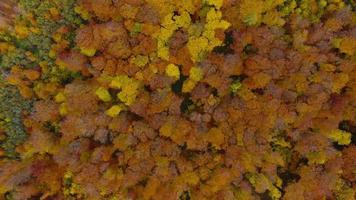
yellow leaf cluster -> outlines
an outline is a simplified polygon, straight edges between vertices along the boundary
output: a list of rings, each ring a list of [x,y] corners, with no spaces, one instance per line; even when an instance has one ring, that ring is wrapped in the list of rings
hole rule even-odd
[[[158,51],[157,50],[158,57],[159,57],[165,60],[169,60],[169,45],[168,47],[169,40],[175,31],[179,28],[186,28],[190,25],[191,21],[191,19],[189,13],[185,11],[184,11],[180,14],[182,15],[174,16],[173,12],[165,16],[161,24],[162,28],[155,35],[155,37],[157,41],[157,45]]]
[[[220,10],[219,10],[222,5],[223,1],[221,0],[216,1],[210,0],[205,3],[214,6],[209,9],[206,15],[206,23],[202,26],[199,24],[191,24],[191,19],[189,13],[186,11],[182,11],[181,15],[174,16],[174,14],[170,13],[166,15],[161,23],[162,27],[156,35],[158,51],[158,57],[163,58],[161,59],[169,60],[169,48],[168,46],[169,40],[175,31],[180,28],[184,28],[188,30],[189,34],[189,40],[187,46],[189,51],[191,55],[191,59],[195,62],[200,62],[204,57],[206,53],[211,51],[217,46],[221,45],[223,41],[221,41],[215,37],[215,33],[216,29],[220,29],[225,30],[230,26],[230,23],[222,19],[222,14]]]
[[[99,97],[98,98],[105,102],[107,102],[111,101],[111,96],[108,90],[102,87],[100,87],[96,90],[95,94]]]
[[[86,48],[82,47],[81,49],[80,47],[80,51],[82,54],[87,56],[90,57],[94,56],[96,52],[96,49],[90,48]]]
[[[167,75],[174,78],[175,79],[179,79],[180,75],[180,72],[179,67],[173,64],[169,64],[166,68],[166,70],[165,70]]]
[[[148,56],[139,55],[137,56],[132,59],[132,63],[141,68],[145,66],[149,61],[149,60]]]
[[[336,130],[332,130],[328,135],[329,138],[336,142],[340,145],[346,145],[350,144],[351,140],[351,135],[352,137],[351,133],[338,129],[334,129]]]
[[[120,105],[115,105],[113,106],[105,112],[106,114],[107,115],[111,117],[115,117],[120,114],[120,113],[124,108],[124,106]]]
[[[187,93],[192,91],[196,85],[197,82],[191,79],[186,80],[183,84],[182,91],[182,92]]]
[[[264,191],[269,190],[269,195],[273,200],[277,200],[280,199],[281,195],[281,193],[265,175],[260,173],[251,173],[253,174],[249,174],[247,178],[248,178],[249,182],[253,185],[256,191],[256,192],[261,193],[266,192]]]
[[[75,5],[74,11],[80,15],[82,19],[83,18],[85,20],[89,20],[91,17],[90,13],[82,6],[81,5],[77,5],[76,7]]]
[[[117,95],[118,99],[128,106],[134,103],[138,94],[142,86],[142,83],[135,79],[127,77],[129,76],[124,75],[120,75],[113,78],[110,84],[111,89],[112,88],[121,89],[121,90]]]
[[[201,68],[197,67],[192,67],[190,70],[189,74],[189,78],[194,81],[200,81],[203,77],[203,73]]]
[[[213,7],[209,9],[206,15],[206,22],[204,26],[204,30],[199,34],[199,30],[197,26],[192,26],[189,31],[190,37],[189,35],[189,40],[187,46],[189,51],[191,55],[191,59],[195,62],[200,62],[204,58],[206,53],[212,51],[216,47],[222,44],[222,41],[215,37],[215,32],[217,29],[226,30],[230,25],[230,23],[222,19],[222,14],[218,7]]]
[[[214,6],[218,9],[220,9],[223,4],[223,0],[206,0],[207,4],[210,5]]]
[[[314,152],[310,152],[306,154],[306,156],[308,160],[308,164],[324,164],[327,160],[327,158],[324,152],[320,151],[312,151]]]
[[[196,85],[203,77],[203,72],[201,68],[197,67],[192,67],[189,72],[189,79],[184,82],[183,85],[182,92],[187,93],[192,91]]]

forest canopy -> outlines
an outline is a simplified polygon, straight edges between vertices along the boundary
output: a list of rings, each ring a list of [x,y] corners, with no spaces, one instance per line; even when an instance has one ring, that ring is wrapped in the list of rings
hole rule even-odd
[[[17,0],[1,0],[0,5],[0,200],[38,200],[213,200],[354,200],[356,195],[356,3],[352,0]]]

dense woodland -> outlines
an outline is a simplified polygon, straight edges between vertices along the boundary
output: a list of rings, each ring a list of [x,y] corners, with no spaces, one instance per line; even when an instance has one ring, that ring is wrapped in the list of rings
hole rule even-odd
[[[0,200],[7,200],[262,200],[354,200],[356,191],[356,2],[352,0],[17,0],[0,0]]]

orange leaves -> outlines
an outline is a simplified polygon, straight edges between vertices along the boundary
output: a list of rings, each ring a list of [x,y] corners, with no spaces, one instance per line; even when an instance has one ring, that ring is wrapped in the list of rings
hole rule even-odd
[[[209,194],[212,194],[223,189],[224,188],[230,183],[232,176],[231,177],[231,172],[227,169],[222,168],[218,168],[211,174],[211,178],[207,181],[205,186],[203,186],[203,191]]]
[[[22,96],[25,98],[32,98],[33,94],[31,82],[39,79],[41,74],[39,71],[32,69],[23,69],[18,66],[13,66],[10,73],[11,74],[6,77],[7,82],[18,87]]]
[[[221,145],[224,144],[225,140],[224,139],[224,135],[222,131],[218,128],[212,128],[206,133],[205,138],[207,141],[207,142],[211,143],[213,147],[217,149],[221,149]]]
[[[150,177],[148,181],[145,188],[144,187],[143,196],[144,200],[148,200],[152,198],[156,193],[158,188],[159,188],[160,184],[160,182],[157,178],[153,177]]]
[[[41,130],[38,124],[36,124],[31,127],[34,130],[30,134],[27,141],[23,146],[21,150],[22,156],[23,159],[27,159],[37,154],[43,155],[47,154],[51,154],[55,152],[57,149],[57,144],[55,144],[55,140],[54,139],[49,132]]]
[[[99,39],[101,38],[97,38],[98,36],[94,35],[94,27],[92,26],[87,26],[82,28],[77,31],[76,42],[79,47],[84,54],[90,56],[94,55],[96,50],[99,48]]]
[[[271,76],[265,73],[258,73],[254,75],[253,75],[251,79],[250,79],[245,82],[248,87],[252,89],[260,88],[264,88],[271,80]]]
[[[92,121],[93,119],[87,117],[83,119],[73,116],[69,116],[62,122],[60,123],[61,127],[60,131],[62,134],[62,138],[61,138],[64,142],[68,142],[73,140],[78,137],[83,136],[89,136],[93,135],[96,127],[95,126]]]
[[[86,72],[86,67],[87,61],[86,57],[77,52],[71,51],[73,52],[64,52],[58,55],[56,62],[57,65],[62,68],[66,68],[72,71],[78,72],[79,71]]]
[[[335,18],[330,18],[332,19],[328,19],[325,23],[325,26],[329,29],[333,31],[337,31],[341,29],[343,24],[341,23],[343,22]]]
[[[130,145],[133,145],[135,141],[135,139],[132,135],[126,134],[119,134],[113,141],[114,147],[117,149],[121,151],[123,151],[128,150],[126,149],[130,147]]]
[[[102,24],[92,24],[84,27],[78,30],[76,40],[77,44],[80,49],[82,54],[90,57],[95,55],[96,51],[102,50],[107,47],[107,52],[113,56],[120,58],[127,58],[130,54],[130,48],[127,39],[127,32],[121,24],[114,22],[109,22]]]
[[[37,121],[42,122],[51,121],[55,121],[57,120],[59,116],[58,107],[54,102],[48,101],[39,101],[34,104],[34,113],[32,114],[32,118]]]
[[[339,48],[341,52],[351,56],[354,56],[355,55],[356,43],[356,38],[348,37],[344,38],[343,38],[340,44],[340,47]]]
[[[15,161],[7,162],[1,161],[3,162],[0,162],[1,170],[0,175],[1,173],[0,179],[1,183],[0,188],[0,195],[4,195],[7,191],[12,190],[18,185],[22,184],[27,182],[31,175],[31,168],[24,163],[17,162]]]
[[[161,136],[163,136],[172,139],[172,141],[173,141],[178,144],[182,144],[185,140],[186,135],[188,134],[191,129],[189,122],[186,121],[182,119],[177,119],[171,118],[173,119],[170,119],[165,123],[163,125],[160,129],[159,131]],[[179,121],[174,121],[177,120]]]
[[[33,81],[37,80],[40,76],[40,73],[39,72],[35,70],[27,69],[28,70],[24,70],[23,72],[26,77],[27,78],[32,81]]]
[[[31,7],[29,18],[14,24],[14,33],[0,32],[0,63],[5,81],[0,83],[16,85],[23,96],[34,101],[31,113],[22,113],[27,140],[17,147],[19,162],[8,159],[4,141],[15,136],[3,125],[15,122],[12,116],[2,116],[4,108],[0,107],[0,193],[19,199],[39,198],[46,199],[137,199],[150,200],[183,199],[257,199],[262,198],[281,199],[334,199],[350,197],[355,193],[349,183],[355,181],[353,159],[355,152],[352,135],[354,127],[355,63],[354,15],[350,8],[337,9],[345,5],[343,1],[296,0],[191,0],[183,1],[161,0],[78,0],[73,8],[59,9],[66,1],[38,1],[40,5],[52,4],[46,13],[48,19],[65,20],[68,10],[82,18],[59,26],[48,35],[49,44],[45,50],[45,58],[38,58],[42,53],[36,40],[34,45],[26,40],[45,34],[35,25],[41,21]],[[17,50],[21,55],[11,55]]]
[[[116,19],[119,15],[118,7],[117,3],[113,3],[109,0],[100,0],[93,2],[89,0],[82,0],[78,2],[80,2],[80,6],[84,9],[90,12],[93,12],[99,19],[103,20]]]
[[[167,91],[162,90],[162,91],[155,95],[155,97],[152,101],[148,108],[148,112],[151,114],[158,113],[160,113],[164,111],[169,108],[172,102],[174,95],[171,91],[165,90]]]
[[[355,146],[351,146],[343,150],[343,153],[342,158],[344,162],[344,168],[343,175],[347,177],[349,181],[356,181],[356,177],[353,171],[355,169],[356,165],[356,164],[354,161],[354,157],[356,154],[356,148]]]
[[[332,87],[332,91],[338,93],[339,93],[342,88],[345,87],[345,86],[350,79],[348,75],[349,74],[342,73],[338,73],[340,74],[336,74],[335,73],[333,82]]]
[[[173,124],[169,122],[167,123],[165,123],[160,129],[160,135],[167,137],[170,137],[173,133]]]
[[[119,12],[124,18],[129,19],[134,19],[136,15],[138,12],[139,8],[129,4],[124,3],[126,4],[124,4],[119,8]]]
[[[67,108],[69,113],[71,113],[75,115],[79,115],[87,113],[94,112],[98,109],[98,100],[96,96],[95,95],[94,88],[91,87],[93,86],[84,82],[79,81],[71,84],[66,85],[65,89],[64,90],[64,94],[66,98]]]
[[[95,148],[91,156],[91,161],[94,162],[107,162],[111,160],[112,154],[114,151],[114,149],[110,147],[101,146],[96,148]]]
[[[176,178],[175,183],[175,184],[177,188],[184,187],[190,187],[198,185],[200,183],[200,179],[199,175],[196,171],[192,171],[190,172],[185,172],[181,174],[181,175]]]
[[[108,47],[107,52],[111,55],[115,57],[121,58],[125,58],[129,57],[130,53],[131,53],[129,45],[126,39],[124,38],[121,39],[109,44]]]

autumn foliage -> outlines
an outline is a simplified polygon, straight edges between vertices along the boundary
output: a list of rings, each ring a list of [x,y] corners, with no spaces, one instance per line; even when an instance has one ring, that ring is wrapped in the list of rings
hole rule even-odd
[[[0,17],[0,111],[0,200],[24,200],[28,199],[55,200],[69,199],[108,200],[267,200],[354,200],[356,192],[356,4],[351,0],[109,0],[20,0],[0,2],[0,10],[10,12],[11,18]]]

